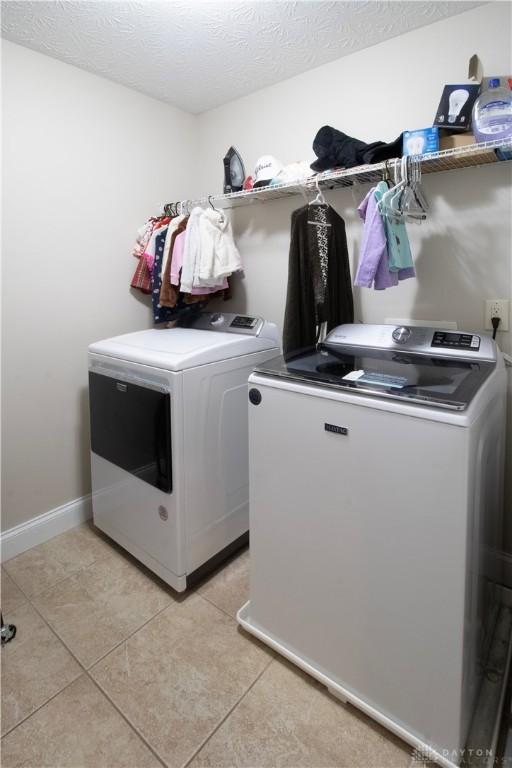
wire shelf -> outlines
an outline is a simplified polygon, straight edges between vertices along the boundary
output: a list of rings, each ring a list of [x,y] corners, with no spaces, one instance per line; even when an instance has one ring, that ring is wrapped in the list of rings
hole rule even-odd
[[[277,186],[267,187],[227,194],[213,195],[192,201],[190,205],[206,205],[210,199],[215,207],[224,208],[231,208],[288,197],[295,196],[303,190],[316,189],[316,179],[323,190],[349,187],[355,184],[376,183],[382,179],[385,168],[385,162],[342,170],[327,171],[313,176],[301,182],[294,182]],[[444,150],[420,156],[422,173],[435,173],[469,167],[474,167],[499,162],[495,150],[500,149],[512,150],[512,139],[491,141]],[[393,160],[387,164],[392,167]]]

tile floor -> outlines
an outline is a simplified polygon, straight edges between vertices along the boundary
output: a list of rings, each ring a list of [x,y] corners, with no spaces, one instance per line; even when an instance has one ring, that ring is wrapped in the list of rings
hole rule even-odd
[[[411,749],[351,707],[337,702],[325,689],[238,628],[234,614],[248,597],[248,550],[234,558],[193,591],[181,597],[87,523],[4,563],[2,570],[2,609],[7,619],[18,626],[15,640],[2,649],[1,733],[1,763],[4,768],[118,768],[149,768],[154,766],[232,768],[410,768]]]

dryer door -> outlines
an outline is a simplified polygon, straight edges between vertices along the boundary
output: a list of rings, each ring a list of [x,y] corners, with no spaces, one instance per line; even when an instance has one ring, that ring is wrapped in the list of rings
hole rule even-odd
[[[172,487],[171,414],[170,403],[170,393],[147,384],[142,385],[129,380],[118,379],[90,371],[89,376],[89,388],[91,435],[91,448],[93,452],[164,492],[171,493]]]

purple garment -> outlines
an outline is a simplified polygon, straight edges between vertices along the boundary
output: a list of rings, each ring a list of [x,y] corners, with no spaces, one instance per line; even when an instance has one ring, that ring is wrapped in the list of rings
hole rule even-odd
[[[389,261],[385,228],[375,195],[375,188],[372,188],[368,193],[358,208],[358,212],[364,223],[363,234],[361,245],[359,264],[354,282],[355,286],[371,288],[373,283],[374,289],[381,290],[398,285],[398,281],[415,276],[414,268],[408,268],[393,272],[389,271]]]

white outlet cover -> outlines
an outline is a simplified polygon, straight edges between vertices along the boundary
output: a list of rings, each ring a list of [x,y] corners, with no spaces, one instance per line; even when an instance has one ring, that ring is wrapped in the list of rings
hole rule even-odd
[[[501,305],[500,318],[500,324],[497,330],[499,332],[509,330],[509,301],[506,299],[492,299],[485,301],[485,321],[484,326],[486,330],[494,330],[490,319],[493,315],[493,305],[497,304]]]

